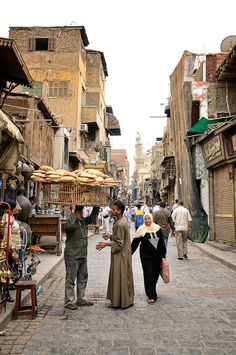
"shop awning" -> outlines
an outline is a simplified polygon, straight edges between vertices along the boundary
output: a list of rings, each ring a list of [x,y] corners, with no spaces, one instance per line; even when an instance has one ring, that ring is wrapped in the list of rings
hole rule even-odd
[[[19,129],[1,109],[0,112],[0,131],[5,131],[12,137],[18,141],[18,143],[24,143],[24,140],[21,134]]]
[[[117,118],[112,114],[110,113],[106,113],[106,114],[108,117],[108,130],[111,134],[112,135],[117,135],[115,136],[121,135],[121,132],[119,122]]]
[[[24,85],[28,86],[33,87],[33,80],[27,67],[14,40],[6,38],[0,38],[0,56],[1,60],[0,67],[0,76],[1,80],[4,80],[18,84]]]
[[[227,117],[223,117],[214,119],[208,119],[204,117],[201,117],[198,122],[187,131],[187,136],[192,135],[202,134],[207,131],[209,126],[215,124],[222,122],[224,122],[233,117],[231,116]]]
[[[2,110],[0,110],[0,131],[1,135],[0,144],[0,171],[11,175],[15,173],[17,163],[19,159],[20,153],[20,143],[24,143],[24,140],[18,128]]]

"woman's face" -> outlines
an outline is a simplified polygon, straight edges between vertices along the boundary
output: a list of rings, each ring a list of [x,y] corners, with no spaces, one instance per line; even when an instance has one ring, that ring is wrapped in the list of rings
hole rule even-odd
[[[152,222],[152,220],[150,216],[148,215],[146,215],[144,219],[145,224],[148,226],[150,226]]]

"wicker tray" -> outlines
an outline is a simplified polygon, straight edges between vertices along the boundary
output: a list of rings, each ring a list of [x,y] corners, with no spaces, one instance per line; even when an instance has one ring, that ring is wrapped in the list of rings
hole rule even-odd
[[[92,206],[105,206],[107,203],[107,188],[105,187],[85,185],[67,184],[63,183],[55,184],[43,184],[43,203],[46,203],[58,205],[70,205],[74,203],[79,205]]]

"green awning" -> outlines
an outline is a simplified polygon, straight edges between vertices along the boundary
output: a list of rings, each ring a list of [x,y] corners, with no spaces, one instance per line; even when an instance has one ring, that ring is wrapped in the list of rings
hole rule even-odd
[[[201,117],[198,122],[187,131],[187,135],[192,135],[205,133],[203,132],[207,131],[208,127],[213,124],[220,123],[218,122],[223,122],[227,120],[227,118],[232,118],[230,117],[224,117],[213,119],[208,119],[204,117]]]

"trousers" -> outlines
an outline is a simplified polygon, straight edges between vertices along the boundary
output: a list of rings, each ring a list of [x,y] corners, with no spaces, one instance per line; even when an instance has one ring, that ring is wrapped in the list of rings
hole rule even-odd
[[[65,260],[66,273],[65,282],[65,305],[76,303],[76,301],[79,301],[84,297],[88,279],[87,258],[79,258],[81,259],[69,260]],[[75,284],[77,289],[76,296],[75,294]]]
[[[157,296],[156,287],[160,272],[160,267],[161,259],[160,261],[155,259],[156,258],[149,258],[141,257],[141,262],[143,270],[144,282],[145,292],[148,298],[148,299],[152,299],[155,301],[157,300]]]
[[[185,254],[187,255],[187,231],[175,231],[176,243],[177,246],[178,258],[183,258],[184,253]]]

